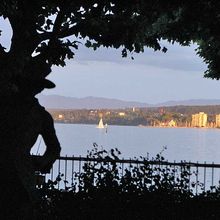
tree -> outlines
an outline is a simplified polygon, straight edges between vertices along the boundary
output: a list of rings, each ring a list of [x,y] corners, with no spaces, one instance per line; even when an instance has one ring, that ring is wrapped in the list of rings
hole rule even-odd
[[[193,42],[198,44],[197,52],[208,65],[208,70],[204,73],[207,78],[220,79],[220,66],[219,61],[220,51],[219,28],[220,18],[219,13],[220,3],[214,0],[204,1],[195,1],[177,0],[173,1],[153,0],[146,1],[142,0],[113,0],[109,1],[103,0],[31,0],[2,0],[0,6],[0,16],[9,20],[13,33],[10,49],[7,53],[4,47],[0,44],[0,96],[1,100],[0,133],[0,154],[2,166],[1,170],[7,177],[7,182],[17,175],[17,171],[11,172],[19,165],[9,165],[25,150],[30,150],[31,145],[36,136],[40,131],[34,123],[43,120],[45,112],[39,105],[34,96],[45,88],[51,88],[56,85],[44,78],[51,72],[52,65],[64,66],[66,59],[72,59],[80,43],[85,43],[86,47],[96,49],[102,46],[106,47],[121,48],[123,58],[130,54],[143,52],[146,47],[166,52],[167,48],[160,46],[160,40],[165,39],[172,43],[177,42],[181,45],[186,46]],[[38,163],[42,170],[47,170],[59,152],[58,142],[56,141],[56,151],[50,154],[50,161],[43,165]],[[53,130],[52,132],[55,141],[56,138]]]

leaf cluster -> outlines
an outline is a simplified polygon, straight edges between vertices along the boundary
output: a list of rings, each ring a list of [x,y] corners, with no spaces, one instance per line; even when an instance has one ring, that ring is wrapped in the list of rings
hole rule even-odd
[[[125,57],[130,53],[138,53],[143,52],[146,47],[166,52],[167,48],[162,45],[161,40],[167,40],[171,43],[177,42],[183,46],[188,46],[193,42],[198,44],[197,52],[209,66],[204,76],[219,80],[219,66],[218,62],[220,54],[219,27],[220,18],[219,16],[220,2],[211,0],[207,1],[173,1],[151,0],[147,1],[139,0],[120,1],[94,0],[89,1],[83,0],[78,0],[74,1],[66,0],[61,1],[55,0],[35,0],[31,1],[23,0],[11,0],[7,1],[3,0],[0,7],[0,15],[9,20],[13,30],[12,49],[20,48],[18,44],[23,44],[23,51],[22,55],[30,58],[31,54],[36,53],[43,59],[52,65],[65,65],[65,60],[73,58],[74,54],[73,50],[77,49],[79,41],[90,48],[96,49],[102,46],[122,49],[122,56]]]
[[[55,185],[62,179],[60,175],[54,182],[50,181],[43,187],[43,201],[42,206],[44,211],[47,210],[46,214],[57,216],[77,216],[82,219],[92,215],[94,219],[101,219],[104,215],[110,211],[109,215],[111,219],[145,219],[147,215],[152,220],[156,210],[160,209],[161,213],[158,215],[158,219],[170,214],[171,209],[175,216],[179,210],[175,210],[179,205],[192,198],[192,192],[189,188],[189,176],[191,175],[188,166],[181,170],[160,165],[150,165],[148,160],[144,158],[144,164],[133,164],[125,165],[118,163],[120,152],[117,148],[107,151],[99,148],[95,143],[94,148],[88,153],[88,157],[94,160],[84,163],[83,172],[74,172],[74,183],[69,187],[67,183],[65,190],[56,190]],[[165,160],[159,153],[153,160],[159,162]]]

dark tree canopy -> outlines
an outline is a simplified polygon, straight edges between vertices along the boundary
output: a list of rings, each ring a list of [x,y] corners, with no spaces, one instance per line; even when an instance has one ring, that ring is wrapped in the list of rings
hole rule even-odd
[[[71,59],[80,42],[85,43],[86,46],[95,49],[101,46],[117,48],[122,48],[122,56],[125,57],[130,52],[143,52],[146,47],[165,52],[168,49],[161,46],[160,41],[165,39],[172,43],[177,42],[181,45],[186,46],[193,42],[198,44],[197,52],[208,66],[205,76],[215,79],[220,79],[220,31],[219,27],[220,23],[220,2],[212,0],[206,1],[171,0],[167,1],[161,0],[121,0],[123,1],[113,0],[110,1],[102,0],[7,0],[2,0],[0,6],[0,15],[9,20],[13,31],[10,52],[5,52],[4,48],[0,45],[0,68],[2,72],[0,78],[2,86],[5,82],[19,81],[20,85],[23,90],[27,82],[31,85],[32,81],[38,81],[50,73],[52,65],[65,66],[65,59]]]
[[[9,21],[12,29],[11,45],[8,51],[0,44],[0,106],[1,110],[0,119],[0,172],[3,177],[0,186],[0,193],[3,198],[7,198],[7,203],[0,198],[0,204],[8,216],[16,214],[11,211],[18,210],[27,210],[25,205],[31,203],[35,199],[30,199],[34,194],[34,179],[33,157],[28,154],[39,134],[44,134],[44,140],[54,140],[52,144],[48,141],[46,153],[38,160],[34,160],[38,166],[38,170],[47,172],[59,155],[60,149],[51,118],[44,109],[37,101],[34,96],[45,88],[51,88],[55,85],[44,78],[51,72],[52,65],[64,66],[66,60],[74,57],[74,53],[81,42],[90,48],[96,49],[102,46],[122,49],[123,58],[130,53],[141,53],[147,47],[164,52],[168,49],[161,46],[161,40],[167,40],[171,43],[177,42],[183,46],[189,45],[193,42],[198,44],[197,52],[208,66],[205,76],[215,79],[220,79],[220,2],[216,0],[191,0],[111,0],[0,0],[0,16]],[[16,219],[11,218],[4,216],[5,219]],[[31,217],[22,219],[35,219]],[[19,216],[24,216],[21,211]],[[16,186],[17,190],[11,190]],[[25,192],[26,197],[22,196]]]

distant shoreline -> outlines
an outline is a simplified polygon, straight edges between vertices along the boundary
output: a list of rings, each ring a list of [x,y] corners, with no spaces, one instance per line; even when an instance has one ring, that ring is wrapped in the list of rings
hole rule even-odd
[[[131,127],[134,126],[132,127],[148,128],[186,128],[201,129],[220,129],[220,128],[214,127],[194,127],[178,126],[158,126],[142,125],[130,125],[114,124],[108,124],[108,126],[127,126]],[[54,121],[55,124],[68,124],[83,125],[92,125],[96,126],[98,124],[92,123],[91,124],[85,123],[74,123],[68,122]]]

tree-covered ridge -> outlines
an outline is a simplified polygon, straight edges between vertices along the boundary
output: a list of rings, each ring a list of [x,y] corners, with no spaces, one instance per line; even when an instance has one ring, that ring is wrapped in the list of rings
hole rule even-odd
[[[163,110],[165,112],[174,112],[184,114],[190,114],[188,115],[194,114],[200,112],[204,112],[210,115],[216,114],[220,114],[220,105],[216,105],[198,106],[189,106],[179,105],[177,106],[162,107],[150,108],[146,108],[146,111],[149,111],[153,112]]]
[[[186,126],[190,126],[192,119],[192,114],[195,114],[199,112],[205,112],[208,116],[208,123],[215,123],[216,118],[214,117],[220,113],[220,105],[215,106],[182,106],[160,107],[144,108],[140,108],[132,109],[134,108],[120,109],[98,109],[64,110],[60,110],[50,109],[49,111],[53,117],[54,121],[59,123],[92,124],[97,124],[101,116],[105,122],[109,125],[131,125],[135,126],[139,125],[150,126],[157,126],[163,123],[167,123],[172,120],[176,121],[176,126],[184,127]]]

